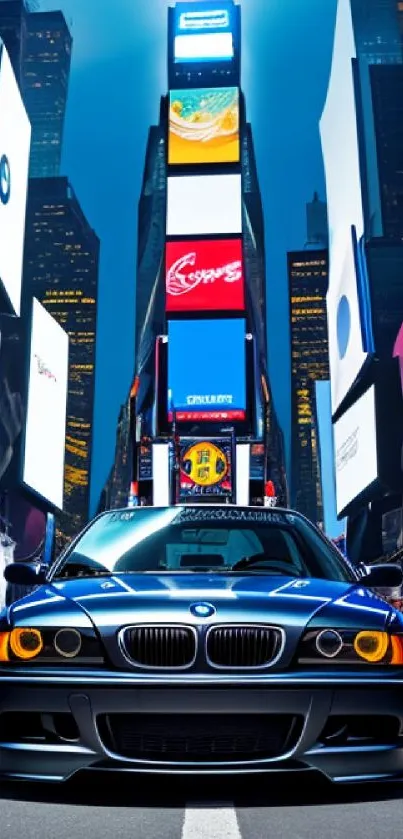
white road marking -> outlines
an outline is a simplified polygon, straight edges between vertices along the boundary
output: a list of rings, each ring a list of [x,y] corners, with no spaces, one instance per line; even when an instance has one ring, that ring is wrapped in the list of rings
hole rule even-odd
[[[186,807],[181,839],[242,839],[235,810],[233,806],[225,805],[212,808],[204,807],[190,808]]]

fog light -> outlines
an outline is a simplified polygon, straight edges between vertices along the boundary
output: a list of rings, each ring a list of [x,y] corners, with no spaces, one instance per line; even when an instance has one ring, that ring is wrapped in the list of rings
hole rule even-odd
[[[334,630],[324,630],[319,633],[316,639],[316,647],[319,653],[325,657],[332,658],[336,656],[341,650],[343,646],[343,641],[339,633]]]
[[[357,655],[369,662],[373,663],[380,662],[384,657],[388,649],[389,641],[388,633],[376,631],[362,631],[357,634],[354,641],[354,649]]]
[[[41,633],[39,630],[31,628],[17,628],[12,630],[10,637],[10,647],[13,654],[18,658],[28,660],[38,656],[43,647],[43,641]]]
[[[76,629],[68,628],[62,628],[56,634],[54,640],[54,646],[56,650],[62,657],[69,658],[75,657],[80,651],[82,643],[82,639],[80,634]]]

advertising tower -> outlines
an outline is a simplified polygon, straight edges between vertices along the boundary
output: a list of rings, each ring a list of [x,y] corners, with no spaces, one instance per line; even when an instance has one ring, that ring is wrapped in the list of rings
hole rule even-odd
[[[142,498],[155,505],[192,501],[226,501],[247,504],[270,495],[287,499],[285,473],[272,453],[283,448],[272,441],[280,434],[267,376],[264,248],[259,190],[249,183],[254,157],[250,125],[246,121],[244,98],[240,86],[240,7],[230,0],[208,2],[180,2],[168,10],[168,96],[162,100],[160,125],[168,127],[158,143],[159,154],[164,153],[164,188],[158,188],[164,207],[164,241],[160,258],[154,253],[152,275],[138,274],[138,299],[142,299],[141,313],[137,312],[136,376],[131,399],[133,458],[132,504]]]

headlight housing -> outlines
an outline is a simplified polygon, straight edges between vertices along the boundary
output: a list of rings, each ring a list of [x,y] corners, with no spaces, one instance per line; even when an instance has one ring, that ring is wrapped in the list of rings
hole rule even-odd
[[[308,631],[303,637],[300,646],[298,657],[298,664],[303,665],[331,664],[342,665],[367,664],[380,665],[403,665],[403,634],[391,634],[385,631],[373,630],[350,630],[329,628]]]
[[[0,664],[17,664],[25,663],[47,665],[63,664],[80,666],[93,665],[99,665],[104,663],[103,651],[94,631],[85,629],[77,629],[69,627],[47,628],[23,626],[0,632]]]

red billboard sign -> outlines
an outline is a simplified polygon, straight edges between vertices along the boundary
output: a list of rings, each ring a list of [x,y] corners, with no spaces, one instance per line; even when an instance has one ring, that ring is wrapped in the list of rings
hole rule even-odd
[[[241,238],[232,240],[172,242],[166,244],[166,312],[171,313],[207,311],[244,311],[245,305],[243,263]]]

